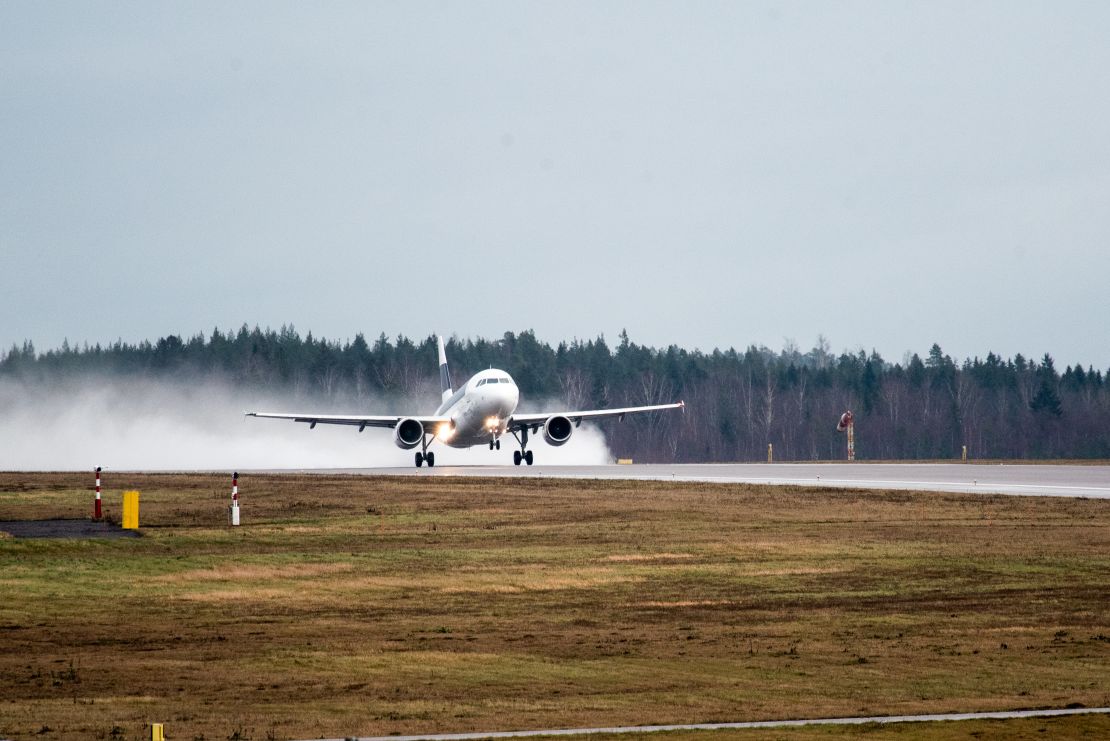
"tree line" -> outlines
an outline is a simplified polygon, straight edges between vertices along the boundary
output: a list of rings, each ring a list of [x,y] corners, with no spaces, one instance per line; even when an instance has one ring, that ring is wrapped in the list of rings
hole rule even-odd
[[[959,457],[965,444],[972,459],[1110,458],[1110,373],[1074,365],[1059,372],[1052,357],[1003,359],[992,353],[957,363],[934,344],[923,359],[916,354],[894,364],[872,351],[832,353],[823,337],[806,353],[791,342],[779,353],[762,346],[706,352],[638,345],[622,332],[614,348],[603,337],[549,345],[527,330],[491,340],[450,338],[446,348],[456,384],[487,366],[505,369],[515,378],[527,403],[582,409],[686,401],[686,412],[645,415],[602,424],[613,452],[622,457],[669,462],[764,460],[771,443],[777,460],[836,460],[845,458],[845,439],[834,427],[843,410],[855,413],[857,459],[949,459]],[[215,379],[241,389],[262,390],[351,412],[428,412],[439,394],[436,337],[366,340],[362,334],[343,342],[301,334],[291,326],[265,330],[243,326],[237,331],[162,337],[158,341],[59,348],[39,353],[29,341],[0,355],[0,377],[34,385],[100,376],[163,379],[195,383]]]

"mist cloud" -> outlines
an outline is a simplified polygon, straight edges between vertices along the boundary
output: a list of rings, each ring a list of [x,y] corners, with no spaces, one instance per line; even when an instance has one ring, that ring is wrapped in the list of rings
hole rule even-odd
[[[384,413],[399,406],[398,400],[381,400],[324,404],[303,399],[239,390],[218,381],[196,383],[86,378],[52,387],[11,380],[0,381],[0,470],[90,470],[99,465],[110,470],[199,470],[412,467],[414,453],[395,447],[391,431],[319,425],[312,431],[306,424],[243,417],[244,410]],[[555,449],[538,440],[531,444],[538,464],[585,465],[609,463],[612,459],[600,430],[583,425],[565,446]],[[490,451],[484,446],[460,450],[433,444],[437,465],[511,465],[515,440],[503,438],[501,451]],[[435,400],[402,407],[417,413],[428,413]]]

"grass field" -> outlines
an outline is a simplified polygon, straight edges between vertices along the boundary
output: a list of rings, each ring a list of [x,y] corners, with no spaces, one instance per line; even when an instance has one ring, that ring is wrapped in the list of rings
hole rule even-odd
[[[141,489],[142,538],[119,540],[0,540],[0,737],[140,738],[149,722],[164,722],[171,739],[301,738],[400,733],[754,720],[782,718],[1110,705],[1110,501],[639,482],[277,475],[242,478],[242,528],[226,527],[229,482],[224,476],[122,475],[104,481],[106,514],[119,519],[121,488]],[[1110,719],[1084,716],[1061,719],[768,732],[712,732],[713,738],[901,738],[1110,736]],[[0,473],[0,520],[84,516],[92,509],[89,475]]]

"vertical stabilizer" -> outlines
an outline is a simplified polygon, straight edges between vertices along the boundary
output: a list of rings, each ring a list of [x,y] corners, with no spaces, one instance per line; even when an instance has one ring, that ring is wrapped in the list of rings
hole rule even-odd
[[[439,363],[441,394],[442,401],[446,401],[451,396],[453,392],[446,356],[444,341],[442,336],[437,336]]]

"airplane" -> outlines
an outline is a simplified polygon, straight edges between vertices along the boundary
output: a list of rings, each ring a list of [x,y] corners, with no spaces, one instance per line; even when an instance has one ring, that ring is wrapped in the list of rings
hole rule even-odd
[[[625,415],[672,409],[684,409],[684,402],[627,408],[545,413],[517,413],[520,391],[508,372],[492,368],[478,372],[456,390],[452,389],[443,338],[437,335],[441,394],[441,403],[433,415],[342,415],[246,412],[246,416],[262,418],[287,419],[308,424],[313,430],[318,423],[357,426],[360,432],[369,427],[389,428],[394,430],[394,442],[401,449],[421,448],[415,454],[415,466],[435,466],[435,453],[427,449],[435,439],[455,449],[487,444],[491,450],[500,449],[502,436],[513,435],[520,448],[513,455],[514,465],[534,465],[533,451],[528,449],[529,439],[542,431],[543,438],[550,446],[564,445],[582,421],[616,417],[622,421]]]

